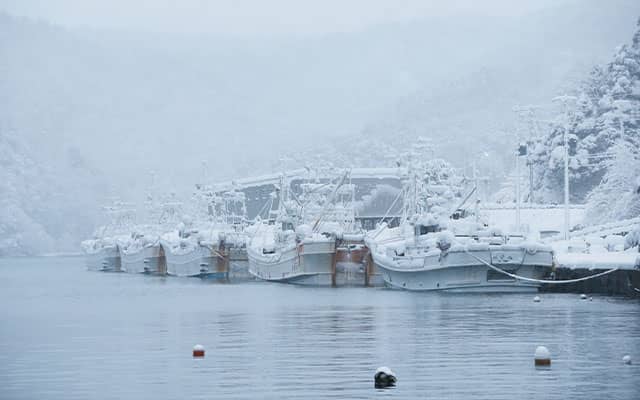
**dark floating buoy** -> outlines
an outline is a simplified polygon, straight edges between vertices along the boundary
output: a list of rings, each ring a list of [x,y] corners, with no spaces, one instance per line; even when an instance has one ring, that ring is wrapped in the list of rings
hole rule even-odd
[[[549,367],[551,364],[550,352],[549,351],[545,346],[538,346],[535,351],[534,358],[535,366],[538,367]]]
[[[205,350],[203,346],[198,344],[193,347],[193,357],[196,358],[201,358],[205,356]]]
[[[387,367],[381,367],[376,370],[374,377],[375,388],[383,388],[394,387],[396,383],[397,379],[395,373]]]

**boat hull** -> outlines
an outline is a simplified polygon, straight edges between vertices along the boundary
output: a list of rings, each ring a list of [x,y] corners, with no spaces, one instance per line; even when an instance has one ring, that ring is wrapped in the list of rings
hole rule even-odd
[[[452,251],[442,256],[422,257],[423,263],[415,262],[411,265],[403,265],[396,260],[386,257],[374,256],[374,262],[381,273],[386,286],[399,289],[418,291],[482,292],[537,292],[541,283],[515,279],[497,271],[478,260],[478,258],[512,274],[531,279],[542,279],[551,269],[553,260],[552,253],[548,251],[540,251],[533,254],[527,253],[525,249],[497,249],[491,250]]]
[[[190,251],[180,254],[172,253],[168,248],[164,250],[166,260],[167,274],[172,276],[187,277],[192,277],[211,278],[218,279],[227,277],[227,271],[217,271],[216,267],[218,259],[215,252],[208,248],[203,246],[197,246]]]
[[[85,254],[85,264],[88,270],[96,271],[115,272],[121,271],[121,260],[118,248],[117,246],[111,246],[102,248],[94,252]]]
[[[249,273],[262,280],[312,286],[331,286],[333,282],[332,275],[335,253],[335,242],[321,242],[319,243],[306,243],[302,246],[294,247],[275,254],[263,255],[253,249],[248,249]]]
[[[129,273],[136,273],[159,274],[162,272],[162,266],[165,261],[160,245],[154,245],[145,247],[136,251],[130,252],[121,249],[120,253],[122,268],[125,271]]]

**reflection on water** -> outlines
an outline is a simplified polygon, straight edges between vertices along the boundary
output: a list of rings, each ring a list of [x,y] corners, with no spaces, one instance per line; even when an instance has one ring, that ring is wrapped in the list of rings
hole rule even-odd
[[[380,396],[399,398],[502,399],[526,398],[583,399],[603,394],[609,399],[633,399],[640,393],[640,302],[598,296],[591,303],[571,294],[543,294],[541,303],[533,303],[531,295],[464,295],[426,294],[362,288],[309,288],[254,282],[220,284],[191,279],[153,277],[83,271],[82,259],[70,258],[0,259],[0,399],[71,399],[284,398],[369,398]],[[391,367],[398,375],[398,386],[390,391],[373,388],[373,372],[382,364]],[[552,369],[536,370],[532,364],[535,346],[546,345],[552,353]],[[208,350],[205,359],[191,359],[191,347],[198,342]],[[623,365],[622,355],[631,354],[636,364]]]

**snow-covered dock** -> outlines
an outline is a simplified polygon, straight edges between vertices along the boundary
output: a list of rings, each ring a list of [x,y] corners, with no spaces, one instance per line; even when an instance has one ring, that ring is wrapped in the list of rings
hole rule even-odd
[[[556,260],[559,268],[598,270],[605,270],[615,268],[622,270],[636,270],[640,269],[640,254],[636,251],[625,251],[621,252],[607,252],[591,254],[585,253],[556,253]]]

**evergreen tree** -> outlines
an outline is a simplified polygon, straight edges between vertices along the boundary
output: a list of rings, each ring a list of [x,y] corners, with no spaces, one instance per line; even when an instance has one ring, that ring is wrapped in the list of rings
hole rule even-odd
[[[613,147],[620,142],[628,143],[631,152],[637,154],[640,147],[640,18],[631,45],[622,45],[617,49],[612,61],[603,68],[596,67],[578,91],[575,107],[570,116],[569,140],[570,146],[570,175],[572,202],[583,201],[605,177],[608,168],[613,165],[610,161]],[[535,163],[536,189],[545,201],[562,202],[564,161],[563,138],[564,129],[560,124],[541,140],[532,151]]]
[[[604,223],[621,219],[632,218],[640,215],[640,195],[638,186],[638,177],[640,177],[640,156],[632,143],[622,140],[613,147],[612,151],[614,156],[609,162],[602,182],[591,191],[587,197],[586,220],[592,223]]]

